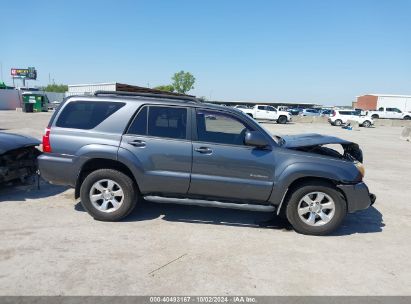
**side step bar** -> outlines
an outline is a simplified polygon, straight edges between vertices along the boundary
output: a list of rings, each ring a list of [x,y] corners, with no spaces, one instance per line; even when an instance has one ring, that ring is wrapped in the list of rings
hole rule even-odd
[[[171,198],[156,196],[145,196],[144,198],[145,200],[157,203],[167,203],[189,205],[200,206],[205,207],[209,207],[226,208],[233,209],[254,211],[269,212],[275,212],[275,207],[271,205],[244,204],[231,203],[215,201],[211,201],[195,199],[191,199]]]

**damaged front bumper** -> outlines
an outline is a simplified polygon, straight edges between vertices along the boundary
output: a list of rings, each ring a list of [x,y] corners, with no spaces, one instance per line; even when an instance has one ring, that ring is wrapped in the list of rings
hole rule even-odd
[[[350,214],[357,211],[366,209],[374,204],[376,199],[375,195],[370,193],[366,184],[362,182],[355,184],[341,184],[337,186],[344,194],[345,198],[346,198],[348,211]]]

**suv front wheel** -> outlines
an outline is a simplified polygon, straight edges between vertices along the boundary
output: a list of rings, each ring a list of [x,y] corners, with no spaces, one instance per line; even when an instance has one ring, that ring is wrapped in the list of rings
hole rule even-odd
[[[133,181],[130,177],[119,171],[111,169],[100,169],[91,173],[86,177],[81,186],[80,193],[81,203],[84,208],[94,219],[104,221],[117,221],[129,215],[136,205],[137,196],[137,192]]]
[[[283,115],[282,115],[278,118],[277,123],[282,124],[286,124],[287,122],[287,117]]]
[[[339,227],[347,212],[345,200],[337,190],[326,183],[318,183],[314,184],[308,184],[304,185],[293,192],[289,200],[286,211],[287,218],[297,232],[310,235],[325,235],[330,233]]]

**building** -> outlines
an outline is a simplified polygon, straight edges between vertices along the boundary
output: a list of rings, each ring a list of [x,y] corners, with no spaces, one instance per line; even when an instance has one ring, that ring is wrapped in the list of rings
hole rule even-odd
[[[243,105],[251,107],[257,104],[270,105],[277,107],[298,108],[307,108],[322,107],[321,105],[312,103],[294,102],[296,103],[284,102],[262,101],[206,101],[209,103],[224,105],[230,106],[239,105]]]
[[[93,95],[97,91],[115,91],[132,92],[145,93],[162,94],[166,94],[178,96],[191,96],[172,92],[166,92],[154,89],[143,87],[113,82],[110,83],[106,83],[84,84],[68,85],[68,91],[65,96],[82,95]]]
[[[1,89],[0,92],[0,110],[16,110],[17,108],[21,108],[22,104],[21,92],[20,90],[10,89]]]
[[[404,112],[411,111],[411,95],[400,95],[378,94],[365,94],[367,95],[357,96],[356,107],[365,110],[376,110],[381,107],[397,108]]]

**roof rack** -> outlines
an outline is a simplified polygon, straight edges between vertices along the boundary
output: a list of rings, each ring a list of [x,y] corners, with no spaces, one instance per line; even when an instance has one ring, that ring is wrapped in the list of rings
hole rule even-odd
[[[148,93],[136,92],[116,91],[111,91],[99,90],[94,93],[94,96],[105,95],[125,96],[134,97],[139,97],[137,96],[146,97],[152,97],[170,99],[181,100],[185,100],[195,102],[197,103],[202,102],[197,99],[197,98],[189,96],[184,96],[172,95],[164,94]]]

